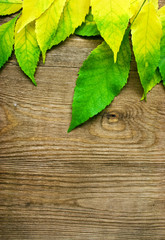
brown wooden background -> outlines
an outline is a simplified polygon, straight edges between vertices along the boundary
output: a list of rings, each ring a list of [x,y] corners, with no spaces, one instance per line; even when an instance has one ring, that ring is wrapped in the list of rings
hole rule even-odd
[[[132,60],[130,77],[128,84],[112,104],[96,117],[67,135],[67,131],[71,118],[71,105],[78,69],[89,54],[102,40],[95,38],[88,40],[73,36],[64,43],[49,52],[44,66],[41,61],[36,75],[38,87],[34,87],[27,78],[20,70],[14,56],[10,60],[0,72],[0,240],[7,240],[40,240],[135,240],[165,240],[165,92],[161,83],[149,93],[147,102],[140,102],[142,90],[136,70],[136,63]],[[161,5],[165,4],[165,0],[161,0]]]

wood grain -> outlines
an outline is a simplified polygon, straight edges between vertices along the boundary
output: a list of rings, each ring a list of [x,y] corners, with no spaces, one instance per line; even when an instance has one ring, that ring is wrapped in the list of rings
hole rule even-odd
[[[45,66],[40,61],[36,76],[38,86],[34,87],[27,78],[20,70],[14,56],[10,60],[0,72],[0,240],[9,240],[101,240],[165,240],[165,100],[164,96],[165,92],[161,83],[148,94],[147,102],[141,102],[142,90],[137,72],[135,61],[132,56],[131,70],[128,84],[110,106],[106,108],[103,112],[69,134],[66,133],[71,119],[71,108],[73,93],[79,67],[92,50],[102,41],[98,38],[89,39],[72,36],[67,41],[51,50],[48,54]],[[159,4],[164,6],[164,0]]]

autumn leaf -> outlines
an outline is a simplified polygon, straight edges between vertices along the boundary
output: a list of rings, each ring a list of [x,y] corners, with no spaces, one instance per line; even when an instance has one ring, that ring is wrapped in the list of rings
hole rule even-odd
[[[40,50],[37,41],[35,31],[35,25],[34,21],[25,26],[18,34],[19,21],[22,21],[21,17],[16,24],[15,37],[15,52],[17,60],[19,64],[19,65],[23,71],[32,81],[36,86],[36,82],[34,78],[34,74],[37,66],[38,60],[39,62]]]
[[[146,98],[147,90],[148,86],[153,77],[159,63],[160,55],[160,41],[162,34],[162,28],[160,20],[158,16],[157,10],[155,8],[152,2],[147,2],[143,7],[141,11],[135,20],[131,28],[132,30],[132,35],[133,49],[135,56],[140,77],[141,82],[144,89],[144,95]]]
[[[83,24],[75,30],[75,34],[81,36],[86,36],[90,37],[91,36],[95,36],[100,35],[100,31],[99,33],[96,23],[93,18],[93,16],[90,8],[90,11],[88,15],[86,16],[85,21],[84,23],[83,21]]]
[[[160,71],[163,79],[163,83],[165,87],[165,6],[163,7],[159,10],[159,13],[162,24],[163,32],[163,35],[161,41],[161,46],[160,53],[161,51],[160,57],[160,61],[159,65]]]
[[[14,13],[18,11],[22,8],[22,0],[0,0],[0,15],[9,15]]]
[[[22,18],[21,20],[17,26],[17,31],[19,32],[29,23],[40,17],[50,6],[53,2],[55,0],[23,0],[23,7]]]
[[[40,48],[42,52],[44,61],[45,61],[45,55],[48,48],[49,50],[49,46],[51,42],[55,37],[55,36],[58,26],[60,19],[66,0],[54,0],[53,4],[41,15],[41,17],[36,20],[36,32],[37,40],[39,44]]]
[[[80,70],[76,85],[73,101],[72,110],[72,119],[71,124],[68,131],[69,132],[73,129],[79,125],[83,123],[104,109],[108,105],[112,102],[114,98],[118,95],[127,82],[127,80],[130,68],[131,52],[129,43],[128,32],[127,32],[121,46],[118,56],[117,62],[114,64],[114,58],[113,53],[109,46],[104,42],[95,49],[84,63]]]
[[[159,1],[157,0],[150,0],[151,4],[152,2],[156,10],[158,10],[159,5]],[[145,0],[141,0],[139,1],[143,1]]]
[[[143,4],[140,5],[140,1],[138,0],[131,0],[130,5],[130,17],[132,22],[133,20],[137,14],[140,9],[140,8],[142,5]]]
[[[92,10],[98,29],[99,30],[101,35],[108,44],[114,53],[114,61],[116,62],[117,58],[117,54],[120,48],[121,43],[126,29],[127,28],[130,16],[130,0],[101,0],[103,1],[97,0],[91,0]]]
[[[141,10],[146,1],[147,0],[131,0],[130,6],[131,20],[129,21],[133,22],[133,21],[137,15]],[[155,7],[155,9],[158,9],[158,0],[150,0],[150,2],[152,2]]]
[[[0,68],[5,64],[11,55],[13,50],[14,38],[14,33],[15,23],[18,17],[17,15],[16,17],[11,20],[8,22],[0,26]]]
[[[85,17],[88,13],[89,12],[90,0],[67,0],[62,14],[60,19],[59,24],[57,29],[56,34],[54,38],[51,42],[49,46],[49,49],[53,48],[51,47],[58,44],[63,41],[72,34],[74,33],[76,28],[82,24],[82,23],[85,19]]]

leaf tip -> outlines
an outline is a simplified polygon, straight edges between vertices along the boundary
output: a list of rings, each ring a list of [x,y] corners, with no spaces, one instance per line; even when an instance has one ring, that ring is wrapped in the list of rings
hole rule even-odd
[[[46,58],[46,52],[42,52],[43,64],[45,64]]]
[[[146,103],[147,99],[147,93],[144,93],[141,99],[141,101],[145,101]]]
[[[140,100],[141,101],[145,100],[144,99],[144,94]]]
[[[67,131],[67,133],[70,133],[75,127],[74,125],[73,127],[72,121]]]
[[[114,52],[114,63],[118,62],[117,61],[117,54],[118,53]]]
[[[67,131],[67,133],[70,133],[73,129],[70,127],[69,127]]]
[[[69,127],[67,132],[69,133],[81,124],[79,123],[74,122],[73,116],[72,115],[72,120]]]
[[[32,81],[32,82],[36,87],[37,85],[37,84],[34,77],[30,78]]]

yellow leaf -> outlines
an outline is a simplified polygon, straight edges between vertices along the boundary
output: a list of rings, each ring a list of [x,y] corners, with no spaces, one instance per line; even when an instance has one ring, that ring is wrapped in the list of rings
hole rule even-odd
[[[137,14],[140,9],[140,8],[142,5],[144,1],[145,0],[131,0],[130,6],[130,10],[131,22],[132,22],[134,18],[135,18]]]
[[[42,16],[36,20],[36,32],[37,38],[40,48],[42,52],[44,61],[45,61],[45,54],[47,50],[49,47],[51,40],[54,39],[61,15],[65,4],[66,0],[54,0],[53,4],[46,10],[44,14],[40,15]]]
[[[162,28],[160,20],[158,16],[158,12],[152,2],[147,2],[143,7],[141,11],[135,20],[131,28],[132,30],[132,36],[133,48],[135,56],[142,85],[144,89],[144,94],[146,97],[148,86],[154,75],[156,69],[159,63],[160,55],[160,42],[162,34]]]
[[[53,0],[24,0],[23,2],[23,6],[22,19],[23,20],[19,21],[18,30],[19,33],[27,24],[40,17],[50,6],[52,4]]]
[[[135,12],[139,5],[139,0],[130,0],[130,12],[131,18],[135,13]]]
[[[9,15],[14,13],[18,11],[22,8],[22,0],[0,0],[0,15]]]
[[[32,81],[36,86],[35,78],[34,80],[34,74],[37,66],[38,60],[39,62],[40,50],[37,41],[35,31],[35,23],[34,21],[30,23],[26,26],[18,33],[19,20],[20,21],[22,21],[21,16],[16,25],[15,34],[15,54],[20,67],[24,72]]]
[[[92,7],[92,11],[94,16],[94,20],[95,20],[99,31],[104,39],[108,44],[114,53],[114,59],[116,63],[117,58],[117,54],[119,51],[120,47],[126,28],[127,28],[130,16],[130,0],[101,0],[103,1],[97,0],[93,0],[91,1]]]
[[[49,46],[49,50],[53,45],[56,45],[65,40],[69,35],[73,34],[76,28],[81,25],[84,20],[85,22],[85,17],[89,11],[90,1],[91,0],[66,0],[66,3],[62,14],[60,19],[58,29],[57,28],[56,34],[54,38],[51,42]]]
[[[131,0],[130,7],[131,18],[130,22],[133,22],[134,19],[137,15],[142,6],[147,2],[143,0]],[[157,10],[158,8],[158,0],[150,0],[154,5]]]

